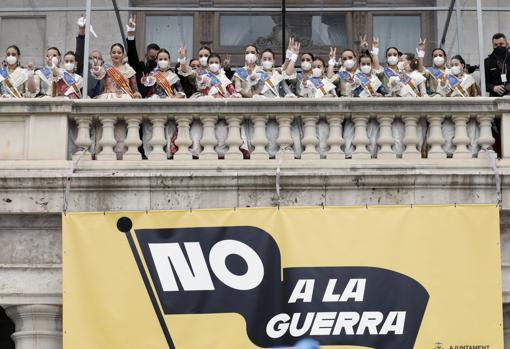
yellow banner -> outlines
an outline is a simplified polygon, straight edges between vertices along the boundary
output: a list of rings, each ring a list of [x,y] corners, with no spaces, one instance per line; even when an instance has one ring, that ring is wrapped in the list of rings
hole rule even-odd
[[[181,349],[249,348],[291,346],[302,338],[312,337],[328,348],[427,349],[456,349],[463,348],[492,349],[503,348],[501,267],[499,240],[499,212],[495,206],[478,205],[472,206],[359,207],[218,209],[189,211],[90,213],[73,213],[63,216],[63,257],[64,349],[158,348]]]

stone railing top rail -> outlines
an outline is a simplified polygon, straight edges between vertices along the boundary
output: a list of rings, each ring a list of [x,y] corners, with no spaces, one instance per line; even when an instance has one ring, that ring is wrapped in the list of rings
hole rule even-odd
[[[510,98],[498,98],[477,97],[473,98],[371,98],[364,99],[356,98],[314,99],[224,99],[208,100],[204,99],[172,100],[83,100],[45,99],[0,100],[0,115],[5,114],[13,115],[20,114],[87,114],[91,115],[108,114],[116,114],[120,116],[128,114],[146,115],[151,114],[220,114],[293,114],[352,113],[427,114],[434,113],[446,114],[457,113],[491,113],[498,114],[510,112]]]

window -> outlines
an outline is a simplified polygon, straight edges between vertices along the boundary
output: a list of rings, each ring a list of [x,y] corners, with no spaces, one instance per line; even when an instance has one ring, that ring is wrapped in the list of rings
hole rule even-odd
[[[373,15],[373,35],[380,38],[380,44],[381,50],[379,56],[381,60],[384,60],[385,49],[392,46],[397,47],[402,52],[415,52],[415,49],[421,34],[421,17],[418,15]]]
[[[46,29],[46,22],[45,18],[39,17],[2,17],[0,21],[0,47],[4,50],[9,46],[13,44],[18,45],[21,51],[21,63],[24,65],[31,61],[37,66],[40,66],[44,64],[45,49]],[[2,54],[5,54],[5,50]]]
[[[146,31],[145,40],[146,44],[157,43],[160,47],[165,48],[170,52],[174,61],[178,50],[184,43],[187,47],[188,52],[194,53],[193,44],[193,16],[149,16],[146,17]]]
[[[280,15],[273,16],[269,15],[220,15],[220,46],[247,46],[251,44],[255,44],[261,48],[271,47],[273,45],[280,45],[281,37],[281,32],[277,30],[280,26]]]
[[[327,14],[321,15],[299,14],[297,15],[292,13],[287,15],[286,21],[288,26],[289,34],[295,37],[300,41],[303,48],[317,48],[327,46],[346,47],[348,42],[346,23],[346,14]]]

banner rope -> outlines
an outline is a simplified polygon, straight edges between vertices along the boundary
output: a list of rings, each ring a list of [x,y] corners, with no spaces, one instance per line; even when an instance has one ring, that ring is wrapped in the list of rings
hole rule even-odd
[[[69,198],[71,186],[72,177],[76,170],[79,162],[80,161],[82,156],[88,151],[89,151],[89,147],[82,147],[84,148],[80,148],[81,152],[77,158],[75,159],[77,160],[72,161],[71,166],[68,173],[66,177],[66,183],[63,201],[63,210],[64,216],[67,212],[68,208]]]

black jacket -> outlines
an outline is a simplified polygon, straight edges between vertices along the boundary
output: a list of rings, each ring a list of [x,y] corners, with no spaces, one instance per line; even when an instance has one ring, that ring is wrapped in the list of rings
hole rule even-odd
[[[84,62],[85,57],[84,52],[85,35],[78,35],[76,38],[76,46],[75,55],[77,64],[76,73],[81,76],[83,76]],[[103,82],[95,79],[88,70],[88,83],[87,94],[91,99],[97,96],[102,92]]]
[[[150,89],[139,82],[144,74],[149,74],[157,65],[156,61],[148,62],[140,61],[138,56],[135,39],[131,40],[127,39],[127,50],[128,62],[131,67],[135,70],[136,74],[137,83],[138,89],[144,99],[146,97],[149,90]]]
[[[501,80],[501,76],[503,69],[503,65],[504,57],[498,57],[493,53],[485,59],[486,91],[490,93],[490,96],[500,96],[493,91],[493,87],[504,84]],[[506,65],[506,69],[507,83],[506,82],[507,93],[510,93],[510,51],[507,55]]]

